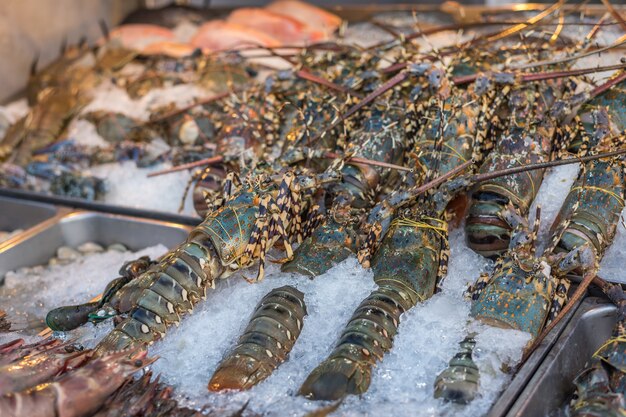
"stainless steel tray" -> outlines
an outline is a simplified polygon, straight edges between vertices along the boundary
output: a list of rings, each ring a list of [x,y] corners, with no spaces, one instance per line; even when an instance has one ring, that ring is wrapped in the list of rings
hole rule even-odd
[[[583,301],[555,344],[543,361],[506,415],[508,417],[537,416],[546,416],[563,406],[574,391],[573,379],[582,371],[595,351],[609,338],[616,319],[616,307],[603,299],[595,297],[589,297]]]
[[[542,342],[515,375],[513,379],[507,386],[490,410],[486,417],[520,416],[527,414],[516,414],[513,411],[517,405],[522,392],[526,392],[530,381],[539,369],[552,360],[550,356],[553,347],[558,342],[560,334],[563,334],[570,321],[575,320],[579,310],[583,308],[584,302],[579,302],[564,318]],[[546,414],[528,414],[530,416],[542,416]]]
[[[12,198],[0,197],[0,230],[9,231],[20,229],[24,230],[55,216],[58,213],[59,209],[53,205],[46,204]]]
[[[67,214],[61,214],[35,226],[7,241],[0,244],[0,277],[4,276],[7,272],[22,267],[47,263],[50,258],[55,255],[57,248],[64,245],[74,247],[86,242],[90,241],[105,245],[109,245],[113,243],[121,243],[133,250],[137,250],[160,243],[169,248],[173,247],[183,241],[187,236],[190,228],[180,224],[108,214],[83,211],[78,211]]]

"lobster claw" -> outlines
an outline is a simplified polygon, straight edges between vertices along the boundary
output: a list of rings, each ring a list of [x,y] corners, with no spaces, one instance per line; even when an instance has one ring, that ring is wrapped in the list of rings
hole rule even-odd
[[[54,309],[47,313],[45,321],[47,326],[54,331],[69,331],[79,327],[89,321],[91,313],[92,315],[101,303],[97,302],[92,302],[74,306],[65,306]]]

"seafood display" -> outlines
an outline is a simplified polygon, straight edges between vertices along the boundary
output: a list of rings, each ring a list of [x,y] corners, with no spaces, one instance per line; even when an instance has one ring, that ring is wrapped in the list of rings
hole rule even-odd
[[[23,104],[0,108],[0,193],[16,189],[49,203],[74,207],[32,226],[5,234],[0,253],[21,258],[5,270],[0,290],[0,414],[94,416],[305,415],[359,415],[370,409],[379,414],[413,415],[422,404],[433,415],[484,415],[500,400],[512,401],[529,378],[506,387],[529,360],[548,360],[545,338],[566,321],[591,286],[622,309],[623,296],[602,265],[623,262],[626,134],[626,63],[622,57],[626,20],[608,0],[597,10],[561,2],[535,9],[491,11],[448,4],[426,11],[375,12],[357,23],[298,0],[278,0],[268,5],[211,12],[176,6],[130,15],[124,24],[110,28],[102,24],[102,39],[63,47],[57,59],[43,66],[34,60]],[[576,379],[576,393],[569,410],[574,415],[625,414],[618,352],[625,327],[621,313],[613,337],[596,353],[589,369]],[[129,212],[114,204],[137,205],[154,219],[174,210],[194,217],[168,216],[187,225],[165,238],[156,228],[177,229],[177,224],[138,224],[144,211]],[[108,213],[90,217],[85,211],[81,228],[63,227],[81,214],[76,207]],[[580,169],[568,182],[554,186],[565,165]]]

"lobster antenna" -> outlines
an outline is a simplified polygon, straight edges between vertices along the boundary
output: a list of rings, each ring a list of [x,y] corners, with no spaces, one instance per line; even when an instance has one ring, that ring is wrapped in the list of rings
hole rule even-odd
[[[30,67],[30,73],[33,77],[37,72],[37,67],[39,59],[39,52],[36,52]]]
[[[167,169],[153,172],[148,174],[147,177],[153,177],[198,167],[212,165],[220,163],[225,159],[220,155],[180,165]],[[348,157],[345,161],[354,163],[375,166],[408,172],[412,172],[414,169],[398,165],[364,158],[356,157]],[[342,156],[332,152],[325,152],[324,157],[328,159],[333,159],[342,158]]]
[[[552,79],[570,77],[606,71],[617,70],[626,68],[626,62],[623,63],[605,66],[601,66],[561,71],[553,71],[537,73],[529,73],[499,72],[494,74],[508,75],[516,77],[519,82],[530,82],[547,80]],[[455,85],[461,85],[475,81],[479,74],[471,74],[471,75],[455,77],[452,80]],[[618,81],[605,87],[607,89],[620,82]]]
[[[571,61],[576,60],[612,49],[622,45],[626,44],[626,35],[624,35],[619,38],[613,42],[613,44],[600,48],[580,54],[569,56],[564,57],[559,59],[546,61],[540,61],[521,65],[511,66],[511,69],[524,69],[531,68],[539,66],[545,66],[554,65]]]
[[[320,76],[317,76],[304,67],[295,72],[296,76],[302,79],[310,81],[324,86],[333,90],[352,95],[358,98],[362,97],[360,94],[348,88],[332,82]],[[258,47],[267,51],[272,56],[280,58],[292,65],[294,67],[298,67],[298,62],[284,55],[277,53],[272,47]],[[309,48],[304,47],[301,51],[305,51]]]
[[[590,98],[593,98],[601,94],[618,84],[625,80],[626,80],[626,70],[620,74],[618,73],[612,78],[607,82],[591,91]]]
[[[349,94],[362,100],[363,96],[357,92],[351,89],[341,85],[337,84],[322,77],[316,75],[310,72],[306,69],[301,69],[295,72],[296,76],[302,79],[313,82],[331,89],[342,93]]]
[[[524,165],[506,169],[485,173],[474,174],[468,179],[472,183],[478,183],[502,176],[515,174],[532,170],[540,169],[544,169],[556,166],[566,165],[576,163],[583,163],[594,160],[612,157],[620,155],[626,154],[626,148],[624,149],[576,158],[568,158],[557,160]]]
[[[110,40],[110,32],[107,24],[105,20],[103,19],[99,19],[98,23],[103,36],[107,41]]]
[[[609,0],[601,0],[604,5],[606,6],[610,13],[620,25],[626,32],[626,22],[622,16],[620,14],[614,7]]]
[[[482,41],[493,42],[506,38],[530,26],[534,25],[561,8],[565,4],[566,0],[559,0],[554,4],[535,16],[529,18],[526,22],[518,24],[491,35],[488,34],[474,39],[463,44],[459,47],[466,47],[473,46]]]
[[[227,91],[222,93],[211,96],[197,101],[187,106],[182,107],[160,116],[148,120],[145,124],[146,125],[157,123],[175,116],[185,112],[195,107],[202,105],[208,104],[221,99],[228,97],[233,91]]]
[[[483,27],[503,25],[515,25],[526,24],[526,21],[496,20],[492,20],[488,21],[479,21],[441,25],[439,26],[411,33],[405,35],[405,40],[412,40],[425,34],[429,35],[445,31],[454,31],[474,28],[479,27]],[[382,48],[387,46],[390,47],[397,42],[397,39],[386,41],[381,41],[364,49],[367,50]],[[598,25],[594,23],[578,22],[563,22],[562,26],[581,26]],[[599,26],[613,26],[620,23],[615,22],[601,23]],[[552,23],[536,22],[534,26],[549,25]]]

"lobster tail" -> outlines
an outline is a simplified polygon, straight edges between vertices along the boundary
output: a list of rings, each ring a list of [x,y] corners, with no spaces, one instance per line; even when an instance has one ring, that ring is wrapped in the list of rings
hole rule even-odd
[[[371,366],[359,361],[355,361],[345,358],[330,358],[321,363],[307,378],[300,389],[299,394],[311,399],[318,400],[335,400],[340,399],[348,395],[357,395],[366,391],[369,386],[371,375]]]
[[[394,299],[400,294],[392,288],[381,288],[372,292],[357,308],[342,334],[335,348],[327,359],[310,374],[300,389],[300,393],[305,396],[317,400],[333,400],[341,398],[347,394],[358,395],[366,391],[370,384],[372,367],[383,358],[384,354],[391,349],[401,315],[405,310],[407,302],[399,303]]]
[[[442,274],[441,261],[445,262],[445,241],[447,237],[447,230],[434,219],[430,219],[420,222],[400,218],[392,227],[373,259],[374,280],[380,286],[359,305],[342,333],[336,346],[328,358],[310,374],[300,389],[300,394],[316,400],[330,400],[337,399],[349,394],[356,395],[364,393],[370,385],[372,369],[392,347],[394,337],[397,333],[401,315],[414,306],[417,302],[425,300],[435,293],[437,277]],[[431,225],[427,221],[434,222],[436,226]],[[392,258],[396,262],[388,262]]]
[[[437,376],[435,383],[435,390],[434,394],[435,398],[441,398],[448,401],[464,404],[471,402],[475,397],[479,388],[479,381],[480,377],[478,368],[472,358],[472,353],[476,343],[473,336],[467,336],[464,340],[460,342],[460,349],[450,361],[448,367]]]
[[[96,351],[100,353],[128,348],[140,344],[149,344],[162,337],[169,325],[179,323],[181,315],[191,311],[196,303],[205,296],[207,287],[213,287],[215,279],[220,276],[225,269],[210,237],[205,231],[209,219],[194,229],[187,240],[165,256],[159,263],[129,283],[111,297],[103,307],[101,311],[106,313],[111,308],[118,313],[125,313],[129,315],[109,334],[98,344]],[[97,319],[99,311],[91,317]]]
[[[496,257],[502,253],[508,248],[512,230],[510,225],[499,216],[499,212],[507,205],[508,201],[506,198],[495,193],[487,192],[474,192],[471,201],[467,217],[465,229],[468,246],[476,252],[486,257],[492,258]]]
[[[537,267],[526,265],[521,265],[514,255],[507,255],[498,262],[490,281],[480,293],[471,308],[472,316],[487,324],[503,328],[510,328],[527,332],[531,334],[533,339],[537,337],[544,326],[549,313],[550,302],[556,290],[556,285],[550,275],[550,269],[545,262],[538,263]]]
[[[304,299],[304,294],[290,286],[284,286],[273,290],[264,297],[257,306],[247,327],[233,351],[221,362],[211,378],[207,388],[211,391],[219,391],[229,389],[244,390],[252,387],[268,377],[282,363],[286,360],[287,356],[293,347],[301,331],[303,317],[307,314]]]
[[[90,302],[84,304],[73,306],[63,306],[50,311],[46,316],[45,322],[48,327],[54,331],[70,331],[86,323],[89,319],[89,315],[94,313],[101,304],[98,302]]]

